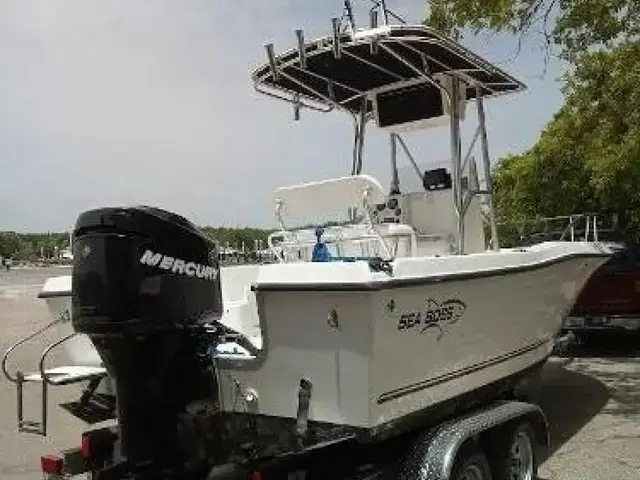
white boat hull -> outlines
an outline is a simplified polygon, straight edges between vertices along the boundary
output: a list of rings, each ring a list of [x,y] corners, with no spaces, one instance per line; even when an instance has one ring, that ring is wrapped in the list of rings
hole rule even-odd
[[[568,257],[563,260],[521,272],[479,275],[463,280],[425,282],[420,285],[356,292],[322,290],[293,292],[284,290],[257,292],[268,340],[264,356],[251,366],[223,369],[222,381],[226,386],[223,409],[243,411],[247,408],[239,395],[244,391],[258,393],[259,413],[295,418],[297,394],[301,378],[314,384],[309,419],[366,428],[374,428],[518,373],[545,360],[550,354],[564,314],[586,280],[602,261],[596,257]],[[447,301],[453,308],[447,312]]]
[[[598,244],[562,242],[534,246],[528,249],[459,256],[399,259],[393,263],[393,274],[372,270],[366,262],[277,264],[221,268],[221,279],[226,312],[222,321],[236,330],[246,332],[261,352],[253,358],[240,360],[222,356],[218,362],[222,409],[231,412],[251,412],[272,416],[295,418],[300,380],[307,379],[313,386],[308,419],[376,430],[413,413],[455,398],[524,371],[547,360],[565,314],[588,278],[606,258]],[[90,356],[84,347],[75,353],[86,363]]]

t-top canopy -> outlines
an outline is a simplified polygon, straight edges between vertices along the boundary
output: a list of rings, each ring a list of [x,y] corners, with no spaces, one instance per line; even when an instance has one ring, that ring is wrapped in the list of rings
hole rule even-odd
[[[433,106],[432,117],[442,115],[441,99],[438,84],[438,74],[453,74],[464,82],[467,92],[458,92],[468,99],[474,98],[479,90],[484,98],[524,90],[525,85],[455,42],[424,26],[390,25],[351,34],[339,33],[334,20],[334,35],[305,43],[302,32],[298,30],[298,48],[275,56],[271,45],[267,46],[268,63],[254,71],[252,78],[258,91],[286,100],[327,111],[338,107],[354,114],[371,113],[375,107],[376,96],[379,92],[423,86],[420,109]],[[402,105],[403,110],[415,102],[409,101]]]

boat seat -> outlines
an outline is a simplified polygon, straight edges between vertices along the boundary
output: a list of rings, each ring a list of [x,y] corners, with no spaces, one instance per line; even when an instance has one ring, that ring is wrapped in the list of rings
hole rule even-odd
[[[395,223],[383,223],[376,225],[376,229],[383,239],[389,243],[389,240],[396,243],[388,246],[394,251],[394,257],[409,257],[417,255],[417,236],[415,230],[411,225]],[[404,239],[407,243],[402,245]]]
[[[67,385],[90,380],[107,374],[107,370],[103,367],[77,366],[62,366],[45,370],[45,374],[49,383],[56,385]],[[26,374],[23,378],[25,382],[42,382],[42,377],[39,372]]]
[[[313,217],[322,211],[343,210],[353,207],[360,207],[365,197],[370,205],[384,202],[386,197],[381,184],[374,178],[368,175],[351,175],[353,176],[342,177],[296,185],[277,188],[274,194],[275,200],[280,215],[295,218]]]

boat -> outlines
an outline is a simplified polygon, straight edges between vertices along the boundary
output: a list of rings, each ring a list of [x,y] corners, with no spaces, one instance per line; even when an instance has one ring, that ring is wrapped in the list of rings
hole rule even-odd
[[[354,142],[349,174],[337,178],[317,179],[276,189],[273,198],[277,228],[268,238],[275,263],[218,267],[214,260],[197,262],[187,250],[166,253],[160,246],[141,246],[127,258],[137,258],[135,267],[151,278],[190,278],[210,281],[210,289],[220,289],[221,311],[216,323],[228,333],[208,345],[215,364],[219,402],[215,407],[231,417],[252,415],[277,437],[278,425],[313,425],[317,443],[349,437],[376,438],[410,429],[416,418],[443,418],[486,399],[509,397],[547,361],[564,318],[587,280],[612,252],[598,241],[550,241],[517,248],[501,248],[491,197],[491,166],[485,118],[485,100],[524,91],[525,85],[494,65],[428,27],[395,22],[387,8],[373,9],[368,28],[357,29],[351,9],[342,21],[334,18],[328,36],[307,41],[302,30],[296,30],[295,47],[278,54],[272,44],[266,45],[266,61],[250,76],[258,93],[291,104],[297,121],[303,112],[343,113],[353,120]],[[74,311],[76,288],[71,277],[81,279],[94,249],[87,231],[120,218],[140,218],[149,224],[180,225],[190,233],[195,227],[182,217],[149,207],[88,211],[79,218],[74,234],[73,275],[49,280],[41,293],[77,343],[64,342],[82,380],[122,373],[108,362],[141,362],[149,372],[161,367],[121,348],[122,359],[93,337],[103,335],[83,319],[90,310]],[[411,153],[404,133],[447,126],[450,134],[450,168],[422,171]],[[365,127],[374,125],[389,133],[391,184],[388,190],[364,170]],[[398,177],[398,161],[404,155],[423,186],[422,191],[404,191]],[[460,122],[476,116],[476,129],[464,155]],[[176,310],[197,302],[195,296],[176,297]],[[131,372],[144,385],[153,373]],[[39,380],[53,380],[41,367]],[[147,357],[156,350],[142,341]],[[163,358],[175,358],[165,344]],[[151,282],[138,294],[150,295]],[[138,399],[148,394],[136,386]],[[115,392],[119,392],[121,379],[115,378]],[[146,442],[160,442],[149,433]]]

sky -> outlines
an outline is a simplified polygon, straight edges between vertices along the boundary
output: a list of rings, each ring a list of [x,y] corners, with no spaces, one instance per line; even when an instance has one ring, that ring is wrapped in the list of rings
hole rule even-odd
[[[264,43],[274,42],[277,52],[295,46],[294,29],[303,27],[307,40],[330,33],[330,17],[341,15],[342,0],[40,0],[3,0],[0,10],[0,230],[40,232],[69,230],[80,212],[94,207],[148,204],[174,211],[201,225],[273,227],[273,192],[276,187],[348,174],[351,165],[352,123],[347,115],[303,112],[301,122],[294,122],[290,106],[254,92],[249,74],[265,62]],[[514,61],[515,38],[485,35],[464,40],[464,45],[528,84],[527,92],[486,102],[490,154],[493,159],[531,147],[562,102],[559,79],[564,67],[553,59],[543,77],[544,59],[537,41],[530,41]],[[406,140],[422,164],[441,163],[449,157],[447,127],[411,135]],[[370,126],[365,151],[365,171],[378,177],[384,186],[389,183],[388,136]],[[423,19],[427,7],[423,0],[388,0],[388,6],[416,25]],[[362,0],[356,0],[356,22],[366,23]],[[475,124],[462,126],[469,140]]]

